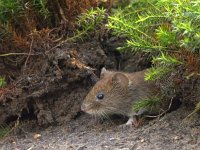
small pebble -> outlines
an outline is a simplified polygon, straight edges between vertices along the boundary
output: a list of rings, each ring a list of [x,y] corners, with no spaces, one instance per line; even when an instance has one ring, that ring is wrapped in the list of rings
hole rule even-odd
[[[146,140],[143,139],[142,138],[140,142],[142,143]]]
[[[177,136],[176,137],[175,135],[174,140],[179,140],[181,138]]]
[[[36,139],[40,138],[41,136],[41,134],[34,134],[33,138]]]

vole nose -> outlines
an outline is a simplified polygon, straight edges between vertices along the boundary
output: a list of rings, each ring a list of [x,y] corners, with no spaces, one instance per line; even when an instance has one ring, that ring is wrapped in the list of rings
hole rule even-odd
[[[91,105],[89,104],[82,104],[81,106],[81,110],[84,112],[88,111],[90,109]]]
[[[83,104],[81,106],[81,111],[85,112],[86,110],[86,106],[87,105]]]

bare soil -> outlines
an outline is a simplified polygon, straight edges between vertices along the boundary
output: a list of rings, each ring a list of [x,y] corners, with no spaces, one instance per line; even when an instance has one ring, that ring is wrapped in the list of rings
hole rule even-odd
[[[81,114],[75,119],[71,120],[67,125],[59,126],[51,126],[45,129],[35,129],[30,132],[30,121],[28,126],[24,125],[18,133],[14,135],[8,137],[0,142],[0,149],[5,150],[38,150],[42,149],[51,150],[115,150],[192,150],[190,149],[199,150],[200,148],[200,120],[198,115],[188,120],[182,121],[188,114],[192,110],[188,110],[183,106],[177,110],[167,114],[163,117],[148,121],[145,121],[144,125],[138,128],[130,127],[132,128],[123,128],[119,127],[119,125],[123,119],[121,118],[109,120],[105,120],[101,122],[98,121],[86,114]],[[41,135],[40,137],[36,137],[37,134]]]

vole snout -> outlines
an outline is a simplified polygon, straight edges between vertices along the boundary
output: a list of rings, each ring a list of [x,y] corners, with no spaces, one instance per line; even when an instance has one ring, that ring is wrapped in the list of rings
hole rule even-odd
[[[85,112],[89,114],[94,114],[95,110],[95,104],[88,102],[84,103],[81,105],[81,111]]]
[[[91,108],[91,104],[84,104],[84,102],[81,106],[81,111],[86,112]]]

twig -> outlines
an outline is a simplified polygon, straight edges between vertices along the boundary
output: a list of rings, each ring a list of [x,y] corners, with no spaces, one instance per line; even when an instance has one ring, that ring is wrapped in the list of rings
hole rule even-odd
[[[34,39],[32,35],[31,37],[31,41],[30,48],[27,58],[25,62],[24,69],[25,69],[29,58],[32,50],[33,41]]]
[[[67,20],[65,16],[64,12],[61,6],[60,7],[60,2],[59,4],[58,0],[56,0],[57,4],[57,5],[59,8],[59,12],[61,16],[61,18],[65,21],[63,22],[67,22]]]
[[[36,54],[23,53],[8,53],[4,54],[0,54],[0,57],[3,57],[17,55],[34,55]]]

